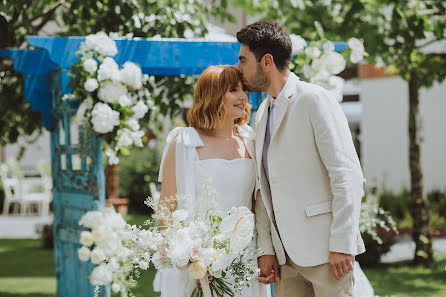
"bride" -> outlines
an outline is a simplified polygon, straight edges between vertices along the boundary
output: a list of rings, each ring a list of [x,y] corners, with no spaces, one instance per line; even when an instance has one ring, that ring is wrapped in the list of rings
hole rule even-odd
[[[197,83],[194,94],[194,102],[188,114],[189,127],[178,127],[171,131],[167,138],[167,143],[162,156],[159,180],[162,184],[159,204],[170,209],[198,209],[199,205],[190,202],[186,205],[180,201],[175,205],[167,205],[173,202],[168,198],[176,194],[184,194],[190,197],[199,197],[205,183],[211,180],[217,193],[216,201],[221,211],[228,211],[234,206],[245,206],[253,210],[253,196],[256,180],[256,168],[254,158],[254,132],[248,125],[250,113],[250,106],[247,102],[247,93],[244,89],[240,72],[234,66],[220,66],[208,67],[200,77]],[[167,269],[162,271],[161,284],[161,297],[190,297],[192,292],[196,285],[195,281],[189,277],[187,270]],[[253,276],[250,286],[244,288],[243,297],[266,297],[269,287],[261,283]],[[169,224],[169,221],[160,221],[161,225]]]

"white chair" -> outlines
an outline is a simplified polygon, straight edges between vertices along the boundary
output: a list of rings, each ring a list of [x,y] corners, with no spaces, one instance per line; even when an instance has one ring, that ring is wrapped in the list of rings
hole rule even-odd
[[[11,204],[14,204],[13,213],[19,213],[18,209],[20,206],[20,215],[25,215],[31,211],[31,205],[36,204],[37,206],[38,214],[42,216],[48,216],[49,212],[49,205],[52,199],[52,193],[51,191],[52,185],[50,177],[44,177],[22,178],[17,175],[8,176],[8,169],[7,165],[3,164],[0,167],[1,178],[4,189],[5,196],[3,208],[3,215],[8,215]]]

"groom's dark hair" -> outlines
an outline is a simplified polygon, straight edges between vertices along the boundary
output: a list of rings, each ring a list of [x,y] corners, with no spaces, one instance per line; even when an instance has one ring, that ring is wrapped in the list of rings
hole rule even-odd
[[[283,25],[275,21],[260,21],[247,26],[241,29],[237,34],[238,41],[242,44],[249,47],[250,51],[253,52],[256,58],[257,62],[260,62],[263,56],[268,53],[272,55],[276,66],[281,71],[288,67],[291,57],[292,49],[292,45],[288,31]]]

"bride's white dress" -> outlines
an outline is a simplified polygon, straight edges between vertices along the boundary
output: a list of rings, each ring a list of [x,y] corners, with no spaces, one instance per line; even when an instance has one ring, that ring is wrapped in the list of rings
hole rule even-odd
[[[211,184],[212,188],[216,190],[216,200],[218,209],[225,212],[231,209],[231,207],[245,206],[252,210],[252,195],[255,188],[256,177],[255,174],[255,161],[251,159],[241,158],[231,160],[219,159],[213,159],[199,160],[197,153],[194,160],[195,190],[196,197],[200,197],[206,186]],[[190,297],[195,285],[195,281],[189,277],[187,270],[166,269],[162,271],[162,276],[158,275],[158,280],[154,281],[154,288],[161,282],[161,297]],[[260,283],[253,277],[250,286],[244,289],[243,295],[236,294],[235,297],[267,297],[270,287]],[[195,210],[200,212],[201,205],[198,202]],[[228,279],[229,283],[232,280]]]

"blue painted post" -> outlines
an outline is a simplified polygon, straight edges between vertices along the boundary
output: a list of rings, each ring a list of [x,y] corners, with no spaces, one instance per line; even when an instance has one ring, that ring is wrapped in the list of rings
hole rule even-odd
[[[84,228],[79,226],[78,222],[81,216],[88,211],[96,209],[105,205],[104,180],[104,175],[102,159],[102,153],[100,149],[100,140],[93,135],[85,135],[83,130],[79,130],[79,139],[87,139],[88,144],[85,152],[80,152],[78,143],[73,143],[72,131],[79,128],[69,121],[76,112],[77,108],[73,103],[64,102],[61,100],[60,83],[61,71],[58,69],[52,72],[50,89],[51,99],[51,118],[54,128],[51,132],[51,152],[52,162],[54,227],[57,292],[57,296],[66,297],[93,296],[94,287],[90,285],[88,277],[95,266],[89,262],[81,262],[77,255],[77,251],[80,246],[79,241],[80,233]],[[110,297],[110,290],[108,286],[100,290],[99,296]],[[78,168],[73,166],[73,159],[76,155],[81,161]]]

